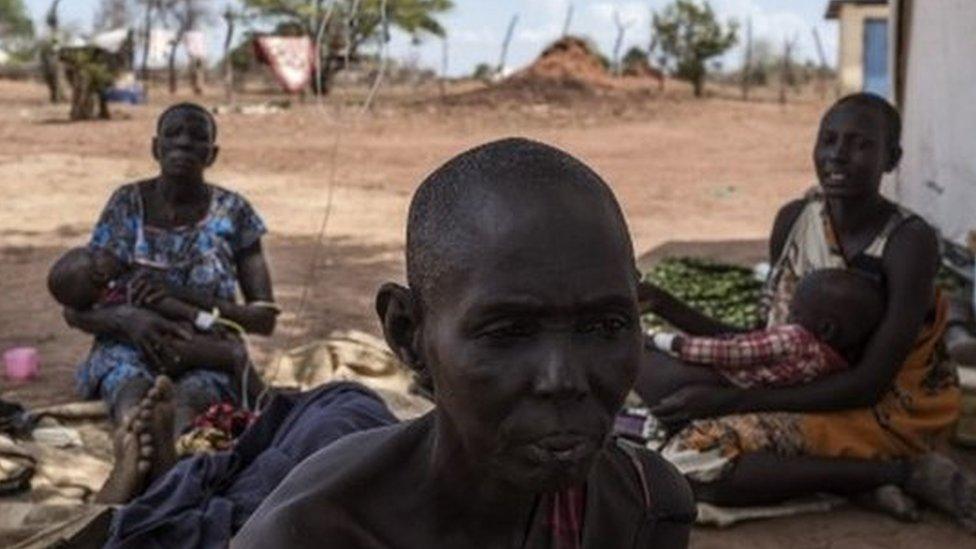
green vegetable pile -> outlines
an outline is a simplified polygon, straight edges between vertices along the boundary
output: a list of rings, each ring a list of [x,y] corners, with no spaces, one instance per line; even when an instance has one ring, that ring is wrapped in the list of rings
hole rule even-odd
[[[663,260],[644,275],[645,280],[657,285],[689,305],[711,317],[729,324],[745,328],[755,328],[763,322],[759,305],[763,283],[757,280],[751,269],[697,258],[669,258]],[[646,327],[659,328],[666,325],[662,320],[650,314],[643,318]]]
[[[644,279],[660,287],[708,316],[732,325],[747,328],[757,328],[764,321],[759,307],[763,283],[757,280],[750,269],[703,259],[683,257],[664,259],[644,275]],[[945,291],[953,293],[965,290],[965,281],[944,266],[938,273],[936,284]],[[642,320],[646,328],[658,329],[667,327],[667,322],[649,313]]]
[[[958,293],[966,290],[966,281],[961,277],[950,269],[944,266],[942,266],[937,274],[935,283],[937,287],[941,288],[945,292],[952,294]]]

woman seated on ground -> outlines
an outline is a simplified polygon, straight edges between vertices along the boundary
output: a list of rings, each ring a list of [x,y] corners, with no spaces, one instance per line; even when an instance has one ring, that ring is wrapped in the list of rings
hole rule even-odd
[[[886,312],[859,359],[849,369],[801,385],[777,388],[732,388],[713,372],[680,362],[660,353],[649,353],[636,388],[660,420],[677,432],[667,450],[712,453],[708,468],[688,471],[699,499],[723,505],[752,505],[770,503],[819,492],[885,495],[882,504],[906,518],[918,516],[911,495],[952,515],[967,529],[976,528],[976,482],[949,460],[933,452],[959,414],[960,393],[953,369],[940,360],[940,343],[946,322],[946,304],[933,285],[940,259],[937,235],[927,223],[884,198],[879,191],[882,176],[896,167],[901,155],[899,115],[886,101],[864,93],[842,98],[823,117],[813,156],[821,187],[804,198],[787,204],[778,214],[769,243],[773,268],[768,284],[769,325],[785,323],[786,310],[799,279],[818,268],[846,269],[872,277],[885,289]],[[692,335],[711,335],[736,331],[694,311],[660,289],[645,285],[642,289],[645,306]]]
[[[127,446],[151,461],[150,477],[158,477],[175,462],[174,439],[197,415],[219,402],[236,402],[239,396],[234,372],[246,359],[246,352],[237,360],[218,354],[210,368],[198,363],[217,348],[193,332],[211,330],[215,317],[243,331],[268,335],[274,330],[278,309],[274,306],[270,276],[260,241],[266,227],[247,201],[238,194],[205,182],[202,175],[217,157],[215,120],[203,107],[183,102],[169,108],[159,116],[152,151],[160,166],[160,176],[122,186],[112,196],[95,227],[89,247],[91,257],[80,255],[82,266],[104,275],[110,257],[123,265],[112,274],[139,272],[129,291],[139,297],[87,308],[65,307],[65,318],[70,325],[96,336],[88,358],[78,367],[77,386],[85,398],[104,398],[118,427],[117,448],[127,447],[122,440],[132,437],[135,422],[140,422],[141,445]],[[163,315],[179,302],[195,314],[193,323],[183,324]],[[134,472],[128,472],[124,485],[145,482],[146,461]],[[56,278],[72,271],[60,262],[52,272],[52,293],[59,295]],[[157,375],[167,373],[174,383],[162,383],[149,395]],[[235,298],[239,287],[246,304]]]

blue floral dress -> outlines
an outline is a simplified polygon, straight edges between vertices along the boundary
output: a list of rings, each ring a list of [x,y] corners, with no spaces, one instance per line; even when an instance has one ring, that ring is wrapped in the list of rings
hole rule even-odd
[[[93,249],[107,249],[132,269],[151,269],[168,285],[187,288],[201,294],[232,301],[236,299],[238,284],[235,259],[240,251],[252,245],[266,233],[266,226],[249,203],[241,195],[210,184],[211,200],[209,210],[201,221],[193,225],[165,229],[146,225],[139,182],[120,187],[111,197],[94,229],[89,247]],[[78,368],[76,375],[77,389],[83,397],[91,399],[101,397],[113,410],[120,387],[129,379],[142,378],[152,381],[153,375],[140,350],[132,345],[107,336],[97,336],[88,357]],[[176,380],[182,390],[204,395],[212,402],[234,401],[238,397],[228,374],[209,370],[192,370]]]

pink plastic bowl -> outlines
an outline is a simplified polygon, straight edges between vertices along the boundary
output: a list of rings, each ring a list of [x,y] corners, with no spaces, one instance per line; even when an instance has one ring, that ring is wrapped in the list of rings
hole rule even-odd
[[[37,349],[30,347],[20,347],[7,350],[3,355],[5,367],[6,376],[12,380],[19,381],[27,381],[37,376],[39,372],[39,354]]]

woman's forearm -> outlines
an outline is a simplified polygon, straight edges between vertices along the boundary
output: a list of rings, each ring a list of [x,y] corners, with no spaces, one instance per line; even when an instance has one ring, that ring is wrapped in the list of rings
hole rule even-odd
[[[157,303],[149,308],[155,311],[167,319],[192,323],[196,320],[198,313],[203,309],[174,298],[167,297],[162,299]]]
[[[219,311],[221,316],[241,326],[246,332],[261,335],[271,335],[275,329],[278,312],[276,308],[264,305],[246,304],[240,304],[223,300],[215,300],[215,306]]]
[[[124,305],[114,307],[81,311],[68,308],[63,309],[64,317],[69,326],[92,335],[103,335],[115,337],[121,339],[127,339],[128,334],[125,329],[126,322],[125,318],[132,306]]]
[[[777,388],[755,388],[739,390],[733,409],[728,413],[777,412],[828,412],[870,407],[878,402],[885,392],[881,384],[863,380],[854,371],[835,374],[805,385]]]
[[[695,336],[715,336],[723,334],[744,332],[745,330],[724,323],[709,317],[684,303],[664,290],[658,288],[652,294],[645,307],[642,307],[642,312],[653,312],[678,329]]]
[[[200,310],[210,313],[216,307],[220,316],[241,326],[246,332],[261,335],[270,335],[275,328],[278,312],[276,308],[263,305],[247,304],[240,304],[234,301],[218,299],[211,296],[204,296],[187,289],[171,289],[170,292],[173,297],[165,300],[168,304],[171,312],[175,313],[177,308],[181,309],[179,317],[187,316],[185,310],[190,309],[193,313],[193,318],[187,319],[192,322],[196,315],[196,311]]]

